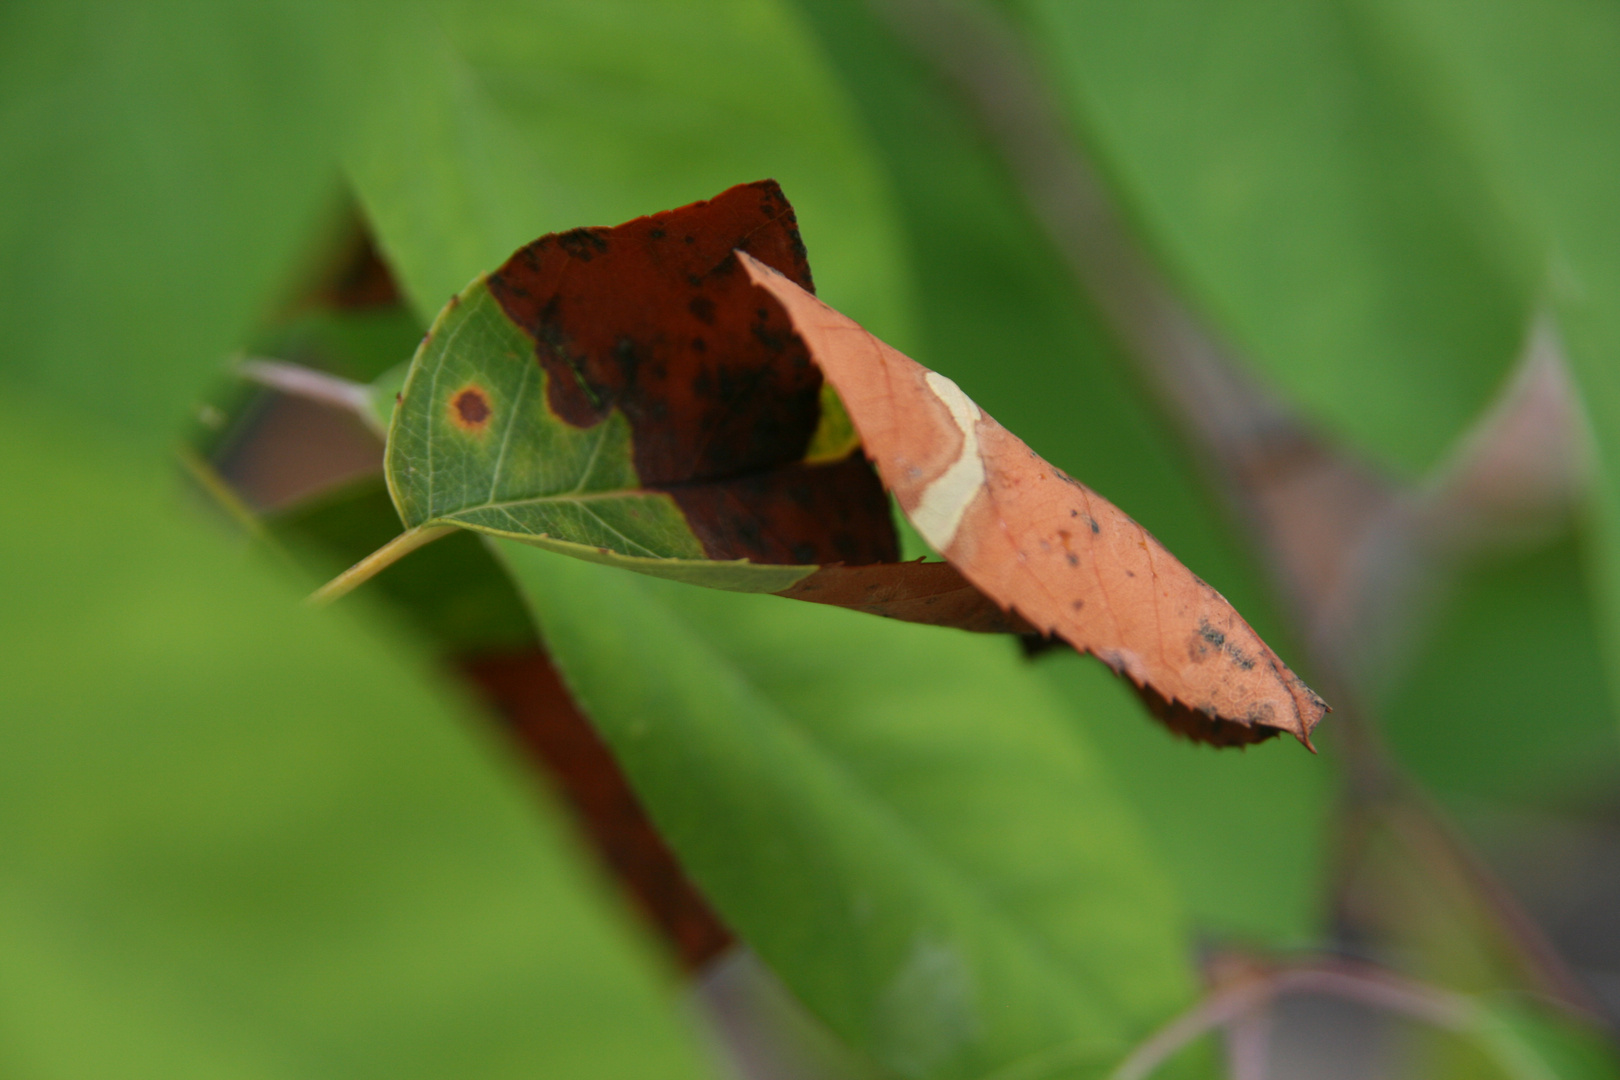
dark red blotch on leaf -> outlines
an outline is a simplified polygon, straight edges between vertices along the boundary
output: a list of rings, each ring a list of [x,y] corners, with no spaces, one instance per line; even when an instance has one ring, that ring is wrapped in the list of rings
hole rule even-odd
[[[715,198],[611,228],[589,228],[548,235],[523,248],[488,279],[489,288],[507,315],[535,340],[537,359],[548,375],[548,404],[565,422],[592,427],[617,408],[631,424],[635,470],[644,486],[667,491],[676,499],[710,558],[777,563],[873,563],[899,557],[887,500],[876,474],[859,454],[833,465],[801,465],[819,419],[822,376],[777,300],[751,283],[732,252],[744,250],[807,289],[814,288],[793,210],[773,180],[735,186]]]

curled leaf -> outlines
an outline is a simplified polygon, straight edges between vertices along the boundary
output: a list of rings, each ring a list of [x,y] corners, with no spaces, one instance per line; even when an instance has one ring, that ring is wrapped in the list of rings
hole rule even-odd
[[[751,252],[807,289],[812,282],[792,210],[773,181],[734,187],[714,199],[610,228],[584,228],[540,238],[459,295],[438,317],[414,360],[391,424],[386,467],[390,491],[408,529],[453,525],[520,540],[648,573],[741,591],[777,591],[826,564],[893,561],[899,553],[886,498],[871,468],[855,450],[846,416],[823,396],[823,378],[779,307],[753,287],[733,251]]]
[[[981,410],[955,383],[905,357],[765,264],[741,254],[750,278],[777,300],[837,392],[881,477],[919,532],[978,590],[1040,631],[1096,656],[1139,688],[1161,719],[1191,737],[1222,744],[1254,742],[1285,730],[1304,742],[1328,708],[1272,651],[1218,592],[1187,569],[1142,527],[1098,494],[1050,464]]]
[[[1326,707],[1275,656],[1221,597],[1114,506],[1046,463],[977,408],[951,381],[914,363],[812,297],[810,272],[791,208],[773,181],[734,186],[714,199],[607,228],[586,228],[540,238],[456,297],[441,313],[412,362],[391,421],[385,469],[406,535],[334,584],[336,594],[415,543],[454,525],[645,573],[729,590],[767,592],[906,620],[978,631],[1057,636],[1130,678],[1156,714],[1185,735],[1218,744],[1247,743],[1287,730],[1304,741]],[[947,563],[901,563],[884,486]]]

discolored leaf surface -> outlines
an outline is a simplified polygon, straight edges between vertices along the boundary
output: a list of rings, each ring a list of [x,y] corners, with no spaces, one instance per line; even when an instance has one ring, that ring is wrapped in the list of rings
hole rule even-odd
[[[460,526],[647,573],[735,591],[770,592],[938,626],[1059,636],[1129,676],[1152,710],[1176,731],[1218,745],[1250,743],[1287,730],[1304,741],[1326,708],[1274,655],[1224,599],[1111,504],[1045,463],[976,408],[950,381],[913,363],[810,297],[810,271],[791,208],[773,181],[735,186],[714,199],[606,229],[580,229],[540,238],[465,291],[441,314],[413,363],[391,425],[387,466],[390,490],[409,530]],[[913,525],[951,564],[900,563],[887,501],[866,457],[876,460]],[[878,440],[857,455],[862,431]]]
[[[822,378],[781,311],[753,290],[732,249],[751,251],[808,287],[811,279],[791,208],[772,181],[733,187],[715,199],[607,229],[580,229],[539,239],[464,292],[442,313],[418,353],[391,425],[387,466],[390,490],[408,528],[454,524],[648,572],[740,591],[777,591],[808,575],[817,564],[893,561],[899,554],[886,499],[873,471],[838,432],[848,421],[834,408],[824,432]],[[841,442],[847,451],[838,460],[821,460]]]
[[[1162,720],[1185,735],[1219,744],[1249,743],[1286,731],[1305,742],[1327,706],[1296,677],[1218,593],[1181,564],[1148,533],[1105,499],[1047,463],[983,412],[950,380],[913,362],[764,264],[740,254],[748,275],[780,301],[846,406],[873,462],[915,527],[977,588],[1039,629],[1096,656],[1137,686]]]

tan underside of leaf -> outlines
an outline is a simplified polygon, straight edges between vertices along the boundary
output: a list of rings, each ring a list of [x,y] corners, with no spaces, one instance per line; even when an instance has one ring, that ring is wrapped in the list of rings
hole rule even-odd
[[[837,390],[878,472],[915,526],[974,587],[1032,626],[1098,658],[1142,688],[1163,719],[1186,734],[1220,743],[1252,742],[1284,730],[1305,742],[1328,706],[1289,670],[1219,593],[1185,567],[1137,523],[1093,491],[1049,464],[981,410],[948,379],[917,364],[766,266],[738,253],[753,280],[781,302],[823,373]]]

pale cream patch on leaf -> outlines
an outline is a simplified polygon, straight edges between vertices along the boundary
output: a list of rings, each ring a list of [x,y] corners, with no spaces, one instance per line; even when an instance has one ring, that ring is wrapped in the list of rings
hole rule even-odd
[[[960,454],[947,470],[925,488],[916,508],[909,515],[911,522],[927,542],[937,551],[943,552],[951,543],[970,504],[984,486],[986,476],[977,433],[980,409],[951,379],[931,370],[926,376],[928,386],[949,411],[963,437]]]

